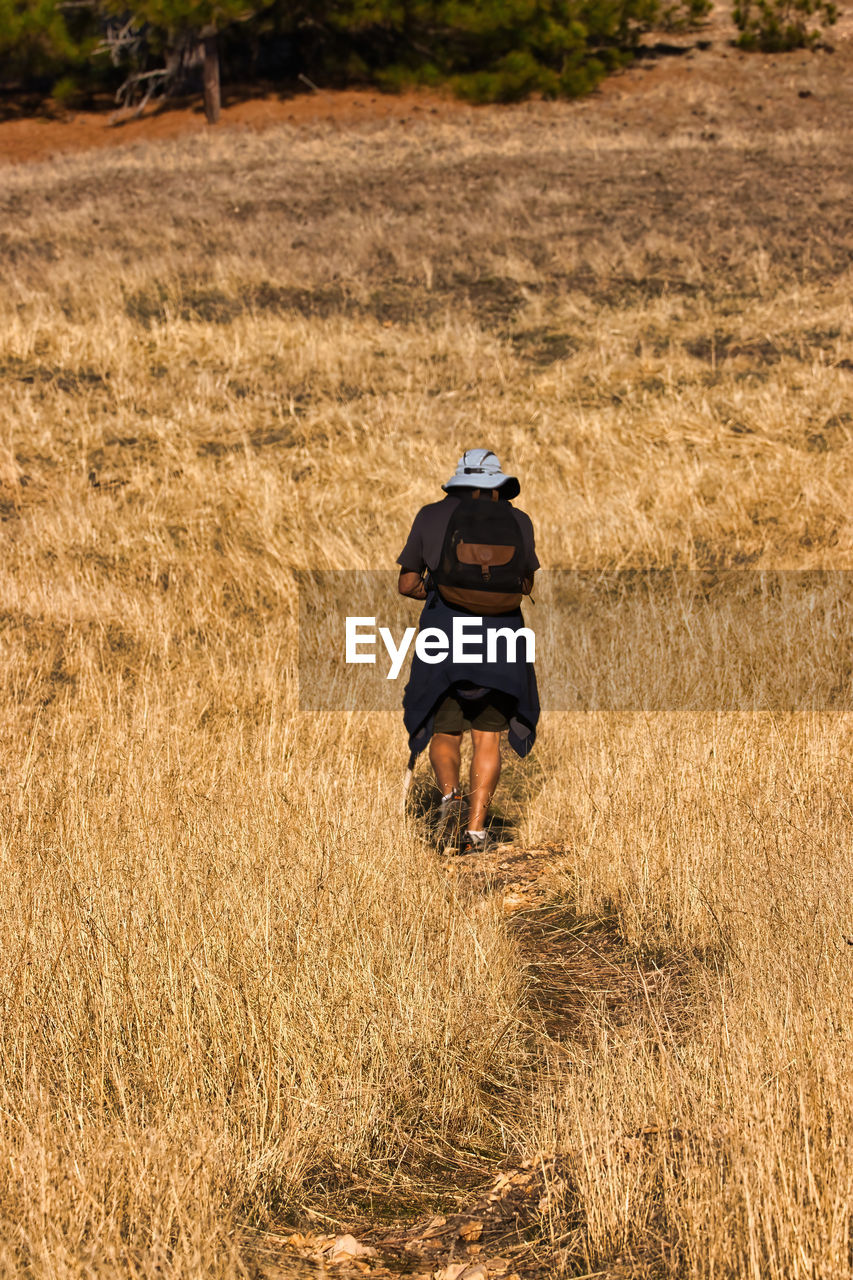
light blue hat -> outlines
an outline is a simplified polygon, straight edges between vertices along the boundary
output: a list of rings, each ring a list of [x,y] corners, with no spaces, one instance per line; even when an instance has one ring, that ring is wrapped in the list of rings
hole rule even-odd
[[[501,496],[511,499],[517,496],[520,491],[520,485],[516,477],[504,474],[498,459],[492,451],[482,448],[466,450],[460,459],[455,473],[441,488],[448,493],[457,488],[477,488],[505,490]]]

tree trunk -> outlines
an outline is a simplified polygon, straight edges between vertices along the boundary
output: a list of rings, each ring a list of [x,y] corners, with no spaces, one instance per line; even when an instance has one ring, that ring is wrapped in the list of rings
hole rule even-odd
[[[204,108],[208,124],[214,124],[219,120],[221,108],[220,79],[220,68],[216,27],[207,26],[202,31]]]

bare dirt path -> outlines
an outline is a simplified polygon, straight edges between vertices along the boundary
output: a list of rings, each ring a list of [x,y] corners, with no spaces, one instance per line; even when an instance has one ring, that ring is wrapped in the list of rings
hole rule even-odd
[[[300,1276],[365,1274],[383,1280],[402,1274],[414,1280],[537,1280],[555,1274],[555,1241],[543,1240],[542,1223],[552,1199],[564,1196],[570,1176],[554,1153],[541,1153],[519,1164],[496,1167],[484,1163],[469,1188],[458,1191],[452,1204],[437,1211],[380,1224],[367,1218],[312,1224],[295,1232],[246,1232],[241,1243],[259,1278],[274,1280]],[[620,943],[611,921],[578,919],[554,897],[554,868],[567,861],[568,849],[554,845],[525,849],[509,843],[497,845],[478,858],[447,857],[444,864],[457,892],[473,901],[496,895],[526,967],[531,1033],[542,1038],[544,1052],[559,1059],[585,1040],[585,1015],[592,1009],[618,1025],[645,1016],[650,990],[670,985],[674,974],[652,965],[642,971]],[[643,1262],[632,1261],[595,1274],[613,1280],[635,1280],[650,1273]],[[652,1134],[626,1134],[626,1140],[642,1144]]]

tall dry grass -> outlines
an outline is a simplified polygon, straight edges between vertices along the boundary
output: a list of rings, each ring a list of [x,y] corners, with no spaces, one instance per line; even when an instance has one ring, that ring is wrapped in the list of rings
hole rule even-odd
[[[568,1173],[542,1222],[568,1269],[651,1268],[670,1275],[842,1277],[850,1266],[850,728],[845,715],[546,715],[537,756],[541,780],[518,835],[565,845],[552,884],[575,914],[606,919],[645,973],[655,960],[676,976],[619,1025],[594,1003],[569,1058],[551,1053],[524,1000],[524,972],[494,903],[463,900],[396,811],[403,732],[396,717],[298,711],[294,571],[391,565],[416,507],[431,498],[460,449],[484,440],[521,474],[544,565],[608,569],[643,566],[851,567],[850,298],[842,172],[850,141],[834,130],[755,137],[732,128],[713,142],[582,125],[569,107],[538,107],[419,127],[215,137],[3,171],[2,452],[3,910],[0,914],[3,1267],[43,1275],[241,1274],[236,1225],[331,1212],[368,1189],[410,1194],[509,1151],[557,1149]]]

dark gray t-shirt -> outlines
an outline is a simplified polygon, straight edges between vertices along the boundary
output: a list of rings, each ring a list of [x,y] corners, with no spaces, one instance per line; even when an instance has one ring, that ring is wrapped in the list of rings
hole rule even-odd
[[[444,499],[421,508],[416,515],[406,543],[397,560],[397,564],[404,570],[422,574],[426,568],[434,572],[438,566],[451,513],[461,500],[448,494]],[[522,576],[530,578],[539,567],[539,561],[536,555],[533,525],[527,514],[517,508],[512,507],[520,526],[525,554],[525,568]]]

